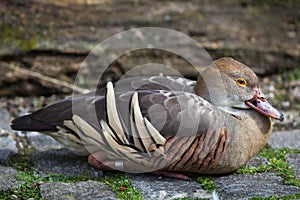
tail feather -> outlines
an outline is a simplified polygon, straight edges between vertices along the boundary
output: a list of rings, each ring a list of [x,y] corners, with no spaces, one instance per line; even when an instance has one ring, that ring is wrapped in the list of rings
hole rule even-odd
[[[35,119],[33,119],[31,115],[25,115],[12,120],[11,124],[11,128],[14,130],[25,131],[57,131],[57,129],[55,125],[53,124],[48,124]]]
[[[49,131],[54,132],[58,131],[57,126],[61,126],[63,125],[63,121],[67,119],[71,119],[72,115],[72,99],[65,99],[52,104],[51,104],[36,111],[30,114],[16,118],[16,119],[12,120],[11,124],[11,128],[15,130],[26,131],[35,131],[44,132]]]

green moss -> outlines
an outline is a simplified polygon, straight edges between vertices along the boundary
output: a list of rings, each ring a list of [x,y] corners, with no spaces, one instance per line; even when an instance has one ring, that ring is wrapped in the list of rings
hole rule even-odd
[[[115,174],[110,173],[106,175],[106,177],[101,181],[109,185],[111,189],[115,192],[118,198],[122,200],[122,199],[127,200],[142,200],[142,197],[139,191],[134,188],[131,184],[128,178],[128,177],[123,174],[119,173]]]
[[[192,9],[190,10],[191,9],[187,10],[181,14],[183,17],[193,18],[194,17],[198,19],[199,20],[203,20],[204,18],[204,16],[200,11]],[[177,12],[176,15],[178,15]]]
[[[43,178],[33,173],[32,163],[31,162],[29,156],[22,155],[18,155],[12,158],[11,167],[12,167],[17,170],[18,174],[19,175],[15,178],[24,182],[25,183],[21,185],[11,190],[10,190],[0,193],[0,199],[26,199],[30,198],[37,199],[41,199],[40,193],[39,186],[40,183],[49,182],[63,182],[70,183],[89,180],[91,178],[88,176],[83,176],[65,177],[61,175],[54,174],[44,177]]]
[[[32,169],[32,165],[29,157],[28,156],[18,155],[17,155],[12,158],[11,163],[10,165],[18,171],[25,171],[23,172],[30,171],[31,173]]]
[[[45,182],[58,182],[71,183],[75,183],[77,182],[90,180],[90,177],[86,175],[87,176],[68,176],[66,177],[62,175],[56,174],[53,174],[49,175],[40,179],[42,180],[40,181]],[[97,179],[100,180],[102,179]]]
[[[300,197],[300,193],[292,195],[281,196],[279,197],[274,196],[264,197],[255,197],[249,199],[251,200],[284,200],[299,199]]]
[[[141,195],[136,189],[132,187],[128,178],[122,174],[115,174],[109,173],[103,178],[96,179],[96,181],[98,181],[106,184],[109,185],[113,192],[115,192],[119,199],[137,200],[142,199]],[[53,174],[40,179],[41,182],[56,182],[75,183],[81,181],[85,181],[90,180],[90,176],[73,176],[65,177],[61,175]]]
[[[260,173],[264,173],[269,171],[273,168],[271,166],[267,165],[261,165],[263,166],[254,167],[244,166],[235,171],[235,173],[240,174],[247,174]]]
[[[286,161],[285,160],[285,156],[288,154],[296,153],[300,153],[300,150],[292,150],[285,148],[280,149],[276,149],[268,147],[263,148],[258,154],[258,156],[266,158],[269,162],[271,164],[267,165],[264,165],[256,167],[250,167],[246,166],[242,167],[234,172],[240,174],[244,174],[263,173],[272,172],[279,176],[281,176],[284,180],[284,184],[288,185],[292,185],[298,187],[300,187],[300,181],[296,179],[293,171]],[[250,199],[252,200],[279,200],[299,199],[300,197],[300,193],[296,194],[277,197],[276,196],[262,197],[256,197]]]
[[[13,189],[0,193],[0,199],[26,199],[30,198],[37,199],[41,199],[39,188],[39,176],[33,174],[33,172],[30,161],[29,157],[25,156],[17,156],[12,159],[12,163],[11,166],[17,170],[18,174],[19,175],[15,178],[24,182],[25,183]]]
[[[84,176],[79,176],[65,177],[61,175],[53,174],[45,177],[41,177],[37,175],[34,175],[32,165],[29,156],[19,155],[12,159],[10,166],[17,170],[18,174],[17,179],[25,182],[17,188],[0,193],[0,199],[26,199],[30,198],[37,199],[41,199],[39,184],[47,182],[60,182],[73,183],[81,181],[86,181],[91,179],[88,175]],[[137,200],[141,200],[142,197],[139,191],[132,187],[128,178],[121,173],[117,174],[108,173],[104,178],[95,179],[97,181],[102,182],[109,185],[116,194],[120,199]]]
[[[10,190],[0,193],[0,199],[6,199],[4,200],[11,199],[30,199],[28,198],[35,199],[41,199],[40,193],[39,190],[38,183],[25,183],[21,185],[12,190]]]
[[[281,101],[285,100],[285,99],[284,95],[280,93],[276,93],[275,96],[276,99]]]
[[[245,166],[235,171],[237,172],[234,173],[243,174],[261,173],[272,172],[276,173],[276,175],[280,176],[284,179],[284,183],[287,185],[291,185],[295,186],[300,187],[300,181],[295,178],[294,172],[285,160],[285,156],[288,154],[295,153],[300,153],[300,150],[291,150],[286,148],[278,149],[271,148],[267,147],[263,148],[258,154],[258,156],[266,158],[269,162],[270,164],[265,166],[253,167],[249,167]]]
[[[211,176],[201,176],[197,177],[197,182],[199,182],[204,189],[210,191],[208,192],[212,192],[215,188],[216,190],[216,186],[213,184],[213,180]]]
[[[28,29],[27,31],[24,27],[4,24],[0,22],[0,43],[2,48],[9,52],[10,51],[22,51],[24,52],[37,48],[37,41],[41,39],[41,35],[35,34],[32,30]]]
[[[202,200],[206,198],[191,198],[185,197],[183,198],[176,198],[173,200]]]
[[[288,185],[293,185],[299,187],[300,187],[300,181],[296,179],[293,171],[286,161],[285,162],[285,157],[287,154],[296,153],[300,153],[300,150],[292,150],[285,148],[281,149],[277,149],[269,148],[268,147],[261,150],[258,155],[261,157],[265,157],[270,163],[270,165],[274,170],[275,173],[280,176],[284,178],[284,183]]]
[[[288,80],[291,81],[299,80],[300,78],[300,68],[298,65],[297,67],[291,70],[289,70],[286,74]]]

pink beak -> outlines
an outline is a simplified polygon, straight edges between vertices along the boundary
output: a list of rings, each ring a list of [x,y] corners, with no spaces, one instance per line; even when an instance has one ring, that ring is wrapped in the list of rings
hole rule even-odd
[[[275,108],[268,102],[264,96],[264,94],[257,89],[255,90],[255,95],[251,99],[246,101],[245,104],[250,107],[264,115],[269,117],[275,119],[282,121],[284,120],[284,115]]]

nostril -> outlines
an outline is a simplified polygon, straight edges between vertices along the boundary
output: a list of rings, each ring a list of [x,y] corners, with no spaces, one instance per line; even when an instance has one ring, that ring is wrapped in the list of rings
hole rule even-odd
[[[257,106],[257,103],[259,103],[255,100],[254,99],[251,103],[255,106]]]
[[[257,98],[264,102],[266,102],[266,98],[261,96],[260,96]]]

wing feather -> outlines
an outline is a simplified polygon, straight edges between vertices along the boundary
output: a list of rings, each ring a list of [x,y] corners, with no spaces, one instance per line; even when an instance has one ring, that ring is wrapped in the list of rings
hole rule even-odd
[[[154,126],[149,122],[147,118],[144,117],[145,124],[149,132],[149,133],[155,142],[155,144],[164,145],[166,142],[166,138],[164,138]]]
[[[116,134],[116,135],[121,142],[127,144],[129,143],[122,127],[118,113],[116,104],[115,95],[112,83],[108,81],[107,85],[106,104],[106,110],[108,118],[108,122],[110,125],[114,130]]]
[[[131,117],[132,115],[134,116],[134,120],[135,126],[137,131],[135,132],[134,141],[136,141],[137,140],[139,145],[142,145],[138,147],[140,148],[143,149],[148,153],[148,156],[150,154],[149,149],[150,145],[151,145],[156,142],[155,141],[145,125],[145,122],[140,109],[139,104],[138,98],[138,94],[136,91],[133,95],[131,105],[131,113],[132,111]]]

